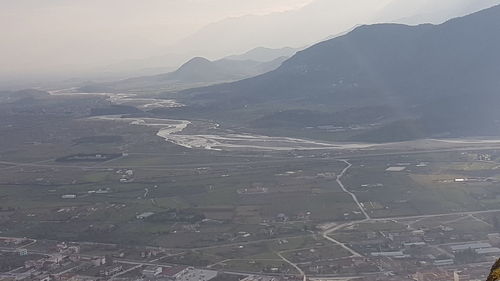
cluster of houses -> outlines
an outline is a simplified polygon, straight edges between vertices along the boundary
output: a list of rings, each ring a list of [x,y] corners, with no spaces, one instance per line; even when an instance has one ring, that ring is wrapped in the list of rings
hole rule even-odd
[[[199,269],[186,266],[168,266],[153,265],[149,262],[140,262],[150,260],[165,252],[163,249],[151,247],[146,248],[140,252],[141,260],[130,263],[125,260],[119,260],[125,256],[124,251],[116,254],[103,256],[86,255],[81,253],[81,245],[76,243],[60,243],[47,245],[47,251],[27,249],[35,240],[23,239],[15,239],[9,240],[3,239],[5,246],[9,246],[11,256],[24,259],[24,266],[14,268],[8,272],[0,273],[0,281],[105,281],[110,280],[133,281],[209,281],[217,276],[218,272],[213,270]]]
[[[134,171],[130,169],[121,169],[116,171],[116,174],[120,175],[120,183],[124,183],[133,182],[134,180]]]

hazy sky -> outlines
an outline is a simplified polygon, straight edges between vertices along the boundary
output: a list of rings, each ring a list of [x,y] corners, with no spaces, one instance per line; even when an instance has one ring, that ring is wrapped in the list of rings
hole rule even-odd
[[[140,58],[159,54],[161,48],[165,48],[207,24],[231,17],[236,17],[249,14],[265,14],[299,8],[311,0],[148,0],[0,0],[0,32],[2,39],[0,46],[0,60],[14,71],[34,70],[63,65],[94,65],[100,62],[104,65],[110,62],[127,58]]]
[[[32,0],[0,0],[0,32],[2,39],[0,46],[0,81],[16,77],[59,74],[77,75],[83,71],[97,70],[107,65],[138,59],[163,56],[166,61],[156,60],[159,65],[143,65],[154,67],[168,63],[170,56],[174,65],[190,56],[205,56],[214,58],[260,46],[270,47],[301,46],[314,43],[326,37],[343,31],[357,24],[371,23],[380,19],[413,18],[409,22],[419,22],[421,14],[439,13],[448,16],[460,15],[462,11],[474,11],[480,2],[484,6],[500,2],[500,0],[267,0]],[[441,5],[434,5],[438,1]]]

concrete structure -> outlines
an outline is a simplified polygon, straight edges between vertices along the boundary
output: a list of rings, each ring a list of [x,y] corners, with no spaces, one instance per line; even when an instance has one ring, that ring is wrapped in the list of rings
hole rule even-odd
[[[467,243],[469,244],[464,244],[454,245],[450,247],[454,252],[459,251],[467,250],[470,249],[474,250],[476,249],[487,248],[491,248],[492,246],[491,244],[487,243]]]
[[[176,266],[174,267],[164,267],[162,270],[162,276],[166,276],[170,278],[175,280],[178,276],[182,274],[184,270],[188,267],[184,266]]]
[[[431,269],[433,270],[420,271],[415,274],[414,279],[414,280],[419,281],[449,281],[453,280],[453,277],[451,273],[447,271],[440,269]]]
[[[443,260],[436,260],[432,263],[436,266],[443,266],[452,265],[454,264],[454,260],[452,259],[445,259]]]
[[[109,266],[105,268],[105,269],[100,272],[101,275],[106,276],[111,276],[118,273],[119,272],[123,270],[123,266],[121,265],[112,265],[114,266]]]
[[[176,280],[177,281],[208,281],[214,278],[218,275],[218,271],[206,270],[196,269],[192,267],[188,267],[177,275]]]
[[[91,263],[95,266],[101,266],[105,264],[106,263],[106,259],[103,255],[102,257],[96,257],[91,259]]]
[[[85,276],[76,275],[78,276],[74,276],[70,279],[67,281],[97,281],[102,278],[97,277]]]
[[[406,247],[419,247],[427,245],[427,243],[423,242],[410,242],[406,243],[403,243],[403,246]]]
[[[500,254],[500,248],[496,247],[491,247],[489,248],[485,248],[475,249],[475,252],[478,254]]]
[[[378,257],[384,257],[401,258],[405,258],[410,256],[406,255],[401,251],[394,251],[392,252],[373,252],[372,251],[371,256]]]
[[[277,281],[282,279],[276,277],[270,276],[254,275],[250,275],[240,281]]]
[[[47,261],[52,262],[56,264],[61,263],[65,257],[64,255],[60,254],[54,254],[50,256],[47,260]]]
[[[406,170],[406,167],[395,166],[393,167],[389,167],[385,170],[387,171],[392,172],[400,172]]]
[[[460,271],[455,271],[454,274],[453,280],[456,281],[470,281],[470,275],[464,272]]]
[[[136,216],[137,219],[145,219],[155,214],[156,213],[150,212],[145,212]]]
[[[157,266],[147,266],[142,272],[143,275],[147,277],[152,277],[160,275],[163,271],[163,267]]]

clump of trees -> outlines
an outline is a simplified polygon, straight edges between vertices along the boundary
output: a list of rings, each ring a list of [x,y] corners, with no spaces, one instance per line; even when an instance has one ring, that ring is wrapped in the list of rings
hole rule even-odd
[[[145,221],[157,223],[168,222],[179,222],[196,223],[200,222],[206,218],[205,215],[194,210],[190,209],[169,209],[163,212],[157,213],[145,219],[147,220]]]

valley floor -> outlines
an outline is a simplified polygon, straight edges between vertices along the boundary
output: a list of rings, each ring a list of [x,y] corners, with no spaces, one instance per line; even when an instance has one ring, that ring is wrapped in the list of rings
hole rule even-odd
[[[114,256],[114,264],[122,267],[117,277],[139,276],[146,265],[173,267],[181,265],[230,274],[255,274],[303,279],[339,278],[375,280],[381,276],[400,278],[416,273],[449,272],[464,266],[485,267],[500,251],[499,224],[500,204],[500,145],[497,141],[457,140],[432,140],[387,144],[339,144],[289,138],[266,137],[227,131],[208,121],[159,119],[154,117],[78,116],[71,118],[47,112],[38,113],[3,113],[0,122],[0,228],[3,241],[1,257],[7,260],[21,249],[27,249],[29,258],[35,260],[54,255],[57,241],[79,246],[82,251],[81,257],[91,259],[100,256]],[[25,261],[17,261],[3,272],[16,273]],[[87,100],[76,97],[81,104],[109,103],[107,99]],[[91,276],[103,268],[92,267],[77,272]],[[456,247],[474,252],[466,255]]]

